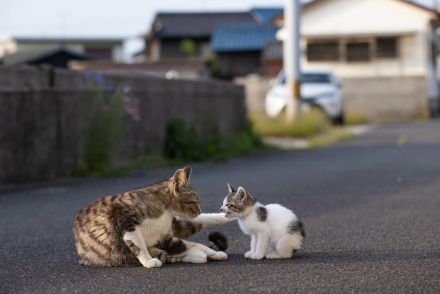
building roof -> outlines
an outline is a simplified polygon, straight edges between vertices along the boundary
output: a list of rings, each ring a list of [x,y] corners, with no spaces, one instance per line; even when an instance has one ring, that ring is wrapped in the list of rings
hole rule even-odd
[[[430,12],[438,14],[440,13],[434,9],[411,0],[397,0],[395,1],[403,2],[416,8],[417,8]],[[310,8],[322,2],[325,2],[329,0],[314,0],[303,4],[303,6],[305,9]]]
[[[272,7],[268,8],[259,7],[251,9],[251,13],[253,14],[256,19],[257,22],[261,24],[270,24],[274,17],[275,17],[284,11],[282,7]]]
[[[33,64],[38,64],[47,60],[54,56],[62,54],[67,56],[71,59],[80,60],[86,60],[91,58],[88,55],[80,53],[64,47],[55,47],[48,50],[47,49],[43,50],[35,50],[20,52],[14,54],[8,55],[4,58],[5,65]]]
[[[110,38],[102,37],[65,37],[59,36],[61,37],[55,36],[13,36],[13,40],[19,43],[59,43],[57,44],[65,43],[69,43],[92,44],[122,44],[126,39],[126,37],[108,37]]]
[[[262,25],[254,23],[238,23],[232,24],[220,24],[215,27],[212,37],[210,47],[215,52],[226,52],[249,51],[262,50],[268,41],[274,40],[278,28],[270,25]]]
[[[158,13],[155,18],[152,25],[152,30],[153,35],[164,38],[176,38],[180,37],[199,38],[209,38],[211,35],[214,27],[219,23],[246,22],[256,23],[253,16],[250,12],[228,12],[210,13],[204,12],[198,13]]]

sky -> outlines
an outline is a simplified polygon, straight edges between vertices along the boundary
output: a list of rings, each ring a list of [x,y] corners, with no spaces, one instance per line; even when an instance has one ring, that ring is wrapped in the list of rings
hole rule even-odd
[[[140,49],[142,42],[135,38],[148,31],[151,22],[156,12],[161,11],[215,11],[246,10],[252,7],[265,7],[282,6],[285,0],[0,0],[0,38],[5,36],[14,37],[22,36],[31,37],[120,37],[133,40],[128,47],[135,51]],[[427,5],[432,4],[433,0],[417,0]]]
[[[147,31],[156,11],[175,11],[196,10],[200,11],[221,10],[244,10],[256,6],[281,6],[284,0],[0,0],[0,34],[16,36],[69,36],[112,37],[134,37]]]

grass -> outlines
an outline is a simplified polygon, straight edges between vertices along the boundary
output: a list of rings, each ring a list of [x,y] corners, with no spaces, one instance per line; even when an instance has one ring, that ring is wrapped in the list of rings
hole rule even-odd
[[[311,137],[327,131],[331,128],[331,124],[324,114],[318,110],[312,110],[301,113],[297,120],[292,123],[288,123],[282,115],[274,118],[270,118],[260,113],[250,113],[250,119],[254,127],[254,131],[258,134],[262,136],[296,137],[297,138],[309,138]]]
[[[324,114],[318,110],[310,110],[310,111],[302,113],[298,119],[292,123],[287,123],[284,117],[280,116],[275,118],[270,118],[260,113],[254,113],[250,114],[250,119],[252,122],[256,133],[262,136],[271,137],[287,137],[302,140],[307,148],[315,148],[332,145],[341,141],[353,138],[353,134],[346,128],[342,126],[333,126]]]
[[[335,127],[330,129],[326,132],[318,135],[310,139],[309,143],[310,148],[316,148],[325,146],[329,146],[337,143],[343,141],[351,139],[355,136],[343,127]]]
[[[354,111],[347,111],[344,115],[344,124],[347,125],[355,125],[364,124],[368,122],[368,118],[363,113]]]

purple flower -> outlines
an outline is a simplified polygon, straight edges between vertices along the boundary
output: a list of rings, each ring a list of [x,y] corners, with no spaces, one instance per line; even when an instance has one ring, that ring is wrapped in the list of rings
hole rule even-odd
[[[100,85],[104,85],[105,83],[105,78],[100,74],[96,74],[95,79],[96,82]]]
[[[107,85],[105,89],[106,92],[108,93],[112,93],[113,91],[113,87],[111,85]]]

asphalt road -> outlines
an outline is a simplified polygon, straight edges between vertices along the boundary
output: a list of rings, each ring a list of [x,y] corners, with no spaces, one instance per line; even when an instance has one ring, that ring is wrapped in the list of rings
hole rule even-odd
[[[130,190],[170,176],[171,170],[153,171],[131,177],[83,180],[0,191],[0,293],[233,293],[237,292],[322,293],[372,292],[379,293],[440,293],[440,121],[426,123],[400,124],[378,127],[361,138],[330,148],[308,151],[277,152],[273,151],[263,152],[218,164],[193,165],[193,186],[200,192],[204,211],[217,211],[226,192],[226,182],[244,186],[263,203],[278,202],[292,209],[304,220],[307,236],[304,250],[300,251],[297,258],[277,261],[271,260],[252,261],[244,258],[243,254],[248,248],[248,238],[240,233],[236,224],[230,224],[220,229],[228,236],[230,244],[228,261],[200,265],[184,264],[166,265],[160,269],[128,268],[96,268],[80,266],[77,262],[71,228],[73,215],[84,205],[100,196]],[[202,232],[193,239],[205,243],[207,232]]]

